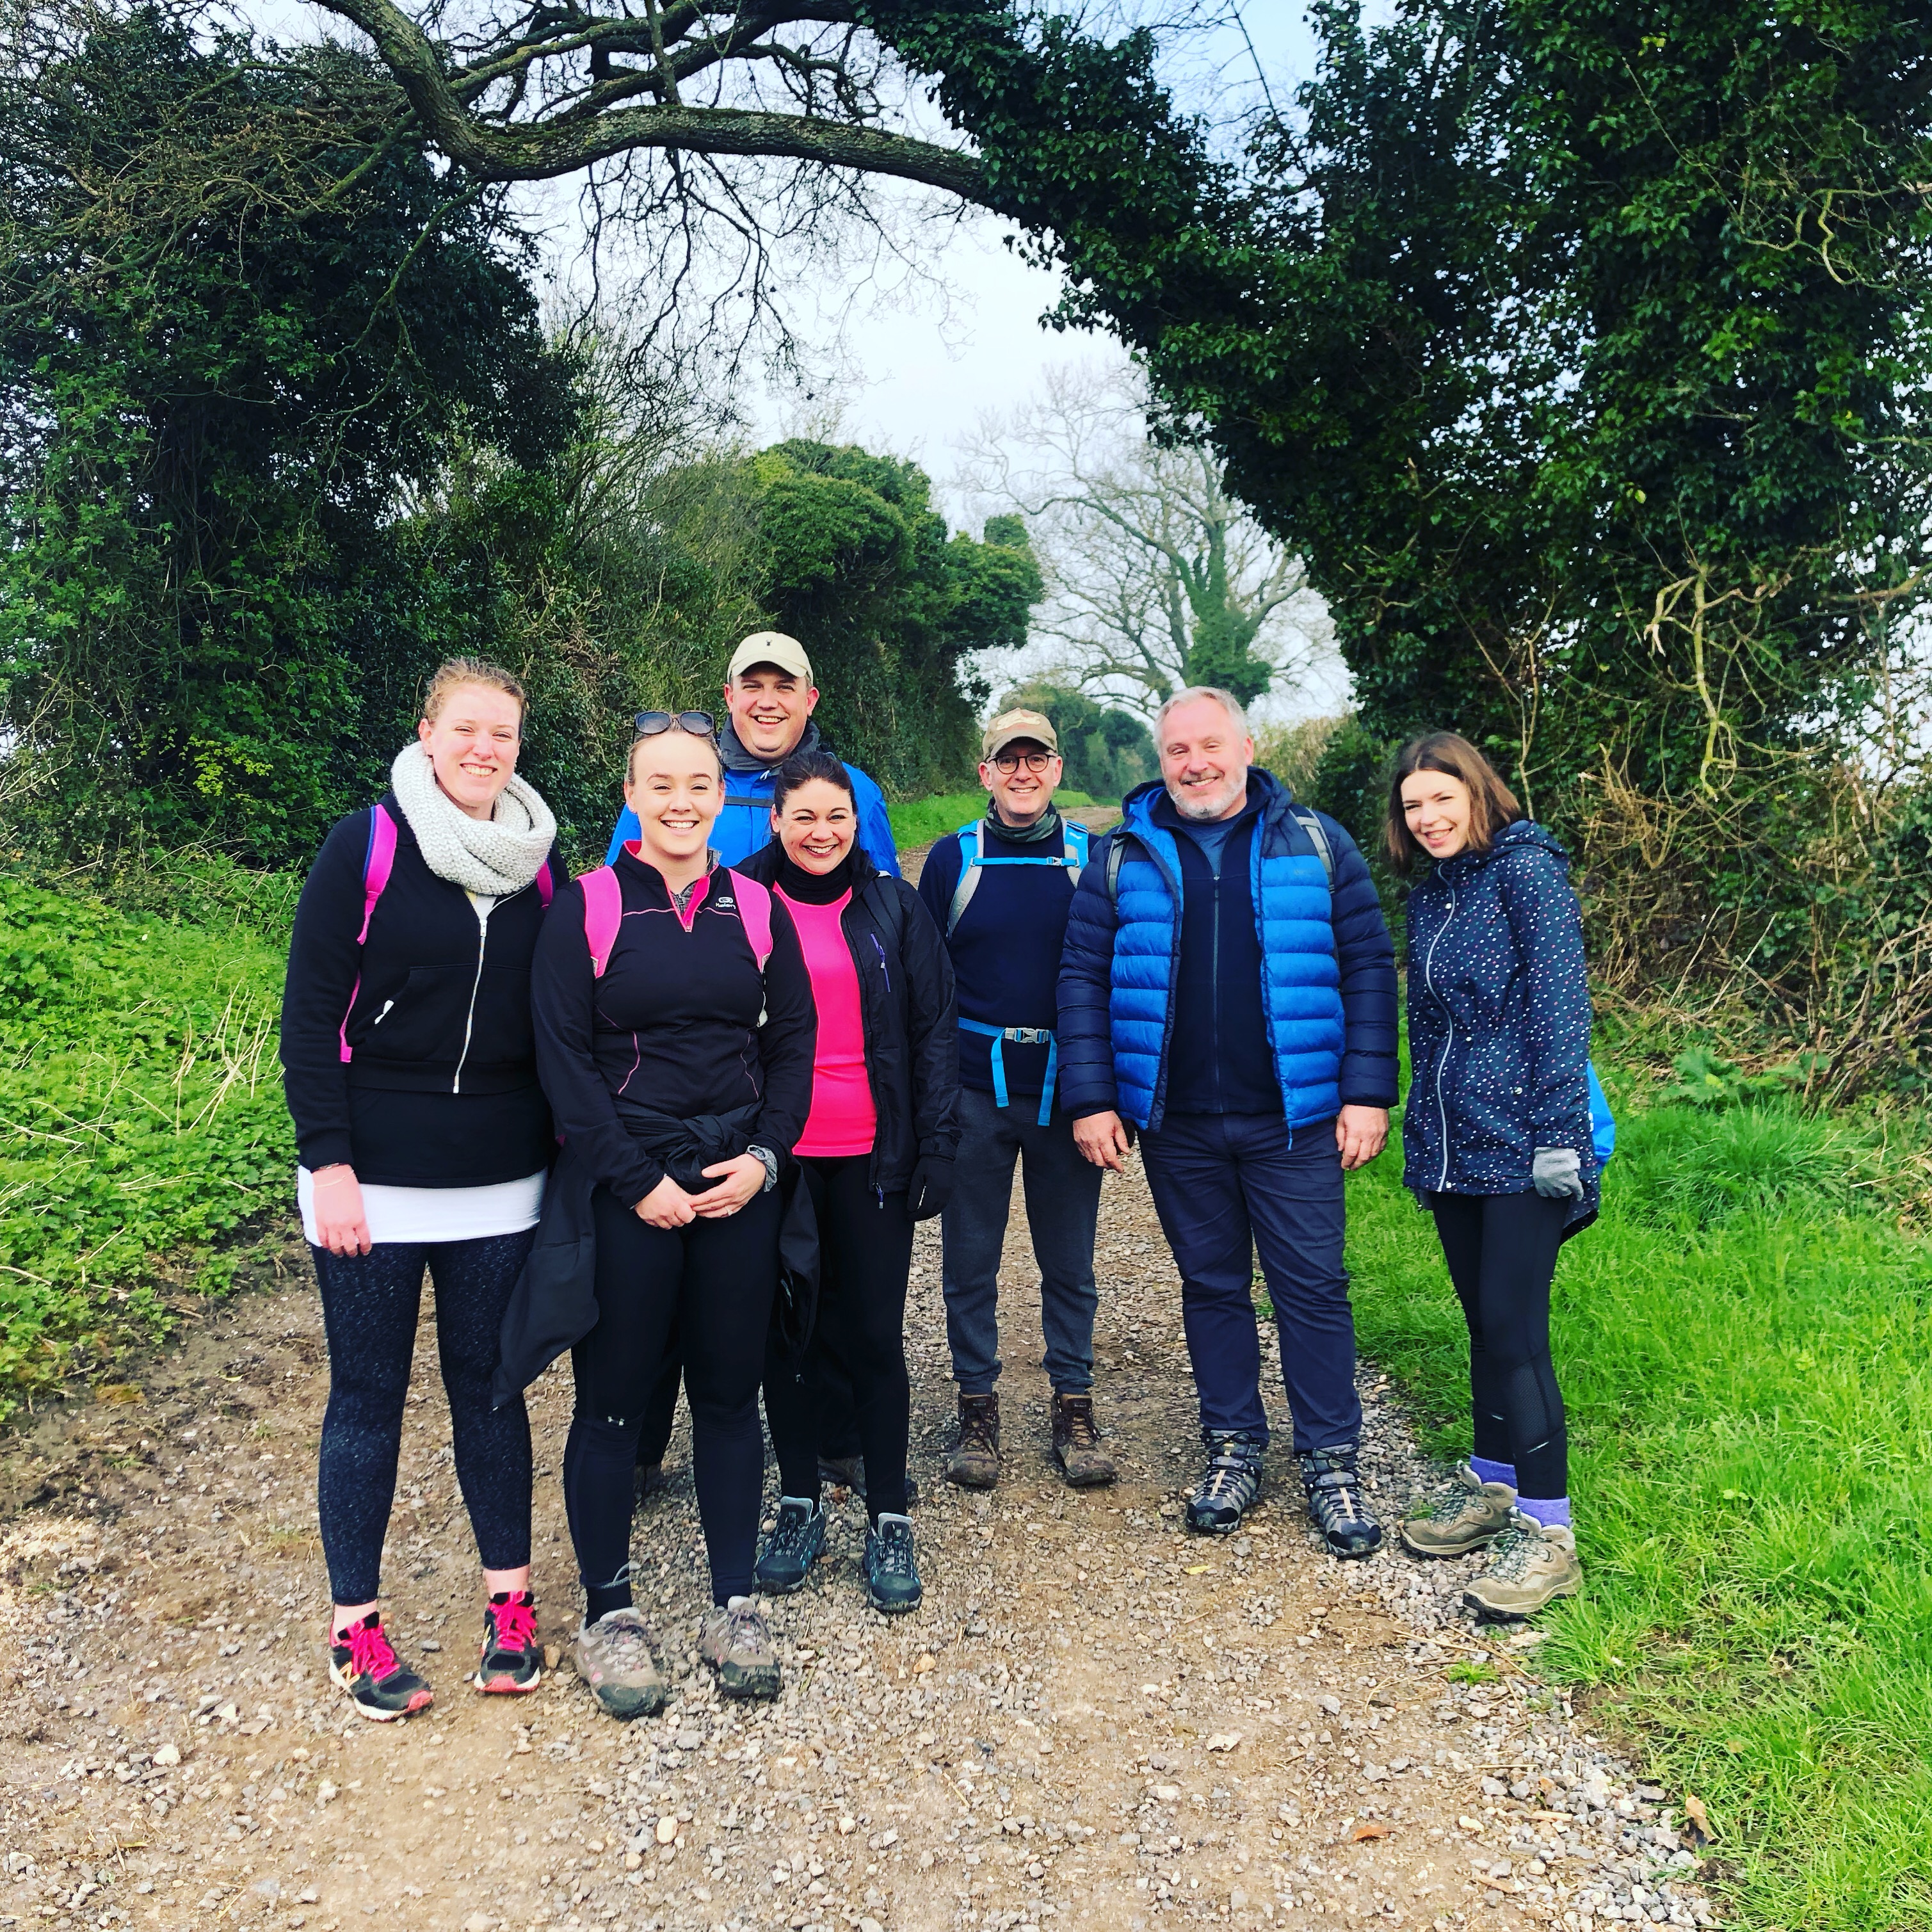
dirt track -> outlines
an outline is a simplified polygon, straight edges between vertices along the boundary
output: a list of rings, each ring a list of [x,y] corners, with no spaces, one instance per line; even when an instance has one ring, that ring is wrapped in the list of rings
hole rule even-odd
[[[1346,1567],[1319,1551],[1282,1450],[1244,1534],[1212,1544],[1187,1538],[1177,1520],[1198,1450],[1172,1265],[1137,1172],[1106,1184],[1100,1249],[1099,1408],[1124,1470],[1112,1491],[1068,1493],[1048,1457],[1036,1282],[1017,1201],[1004,1280],[1006,1475],[990,1498],[951,1491],[936,1473],[951,1414],[934,1231],[922,1230],[909,1318],[924,1608],[890,1624],[864,1608],[855,1571],[863,1513],[841,1495],[830,1551],[808,1590],[775,1606],[787,1688],[773,1706],[722,1706],[689,1664],[704,1575],[682,1424],[672,1485],[638,1515],[639,1595],[680,1676],[668,1714],[626,1728],[598,1716],[566,1663],[532,1698],[482,1700],[463,1688],[478,1628],[473,1550],[454,1486],[429,1324],[422,1330],[385,1577],[392,1630],[439,1689],[436,1710],[404,1726],[359,1723],[328,1685],[322,1648],[328,1598],[315,1532],[313,1468],[326,1382],[319,1310],[298,1235],[263,1253],[254,1285],[192,1330],[118,1400],[63,1403],[0,1448],[0,1926],[355,1928],[861,1928],[1336,1925],[1349,1919],[1424,1927],[1708,1922],[1662,1792],[1636,1785],[1562,1701],[1523,1673],[1533,1648],[1474,1631],[1459,1605],[1468,1566],[1424,1566],[1395,1552]],[[577,1606],[556,1476],[570,1396],[567,1367],[533,1390],[542,1632],[566,1656]],[[1364,1468],[1373,1498],[1388,1515],[1426,1478],[1405,1423],[1369,1372]],[[1264,1330],[1270,1416],[1287,1433],[1271,1334]]]

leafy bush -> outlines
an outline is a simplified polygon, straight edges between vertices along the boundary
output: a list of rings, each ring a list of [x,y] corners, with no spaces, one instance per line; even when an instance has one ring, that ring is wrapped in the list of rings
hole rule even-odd
[[[286,1201],[295,1154],[274,1048],[284,958],[278,946],[237,923],[218,930],[123,913],[0,876],[0,1030],[8,1045],[0,1068],[0,1413],[9,1405],[8,1393],[50,1380],[70,1366],[74,1346],[97,1333],[106,1318],[159,1324],[166,1312],[155,1281],[158,1259],[186,1249],[201,1255],[253,1212]],[[200,1271],[202,1289],[221,1285],[219,1264]]]

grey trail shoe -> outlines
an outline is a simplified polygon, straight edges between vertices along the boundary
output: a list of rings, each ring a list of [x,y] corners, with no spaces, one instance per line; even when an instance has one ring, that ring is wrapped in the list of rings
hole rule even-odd
[[[1529,1616],[1558,1597],[1575,1595],[1580,1590],[1581,1574],[1573,1529],[1567,1526],[1545,1526],[1518,1511],[1513,1513],[1509,1530],[1496,1544],[1491,1567],[1465,1592],[1464,1604],[1481,1616],[1514,1619]]]
[[[1503,1483],[1482,1483],[1467,1462],[1458,1465],[1447,1488],[1433,1501],[1411,1511],[1399,1525],[1402,1540],[1414,1553],[1429,1557],[1457,1557],[1493,1540],[1508,1528],[1516,1500],[1516,1491]]]
[[[595,1623],[580,1627],[575,1643],[575,1666],[603,1711],[623,1720],[653,1714],[662,1708],[668,1696],[668,1685],[653,1658],[648,1625],[635,1607],[627,1606],[608,1612]]]
[[[983,1491],[996,1484],[1000,1469],[999,1409],[997,1394],[990,1392],[981,1396],[961,1394],[958,1398],[958,1438],[955,1448],[947,1455],[943,1472],[946,1480],[960,1486]]]
[[[1258,1438],[1243,1431],[1214,1432],[1202,1432],[1209,1459],[1203,1476],[1186,1501],[1186,1520],[1190,1528],[1202,1534],[1227,1534],[1235,1530],[1259,1493],[1262,1474],[1263,1444]]]
[[[742,1698],[775,1698],[781,1687],[781,1672],[775,1643],[752,1598],[734,1596],[727,1605],[707,1610],[700,1625],[698,1648],[701,1660],[715,1672],[718,1691],[724,1696]]]
[[[898,1614],[916,1609],[922,1598],[922,1586],[917,1569],[914,1526],[909,1516],[881,1512],[875,1526],[868,1529],[863,1556],[862,1571],[867,1599],[873,1608],[885,1614]]]
[[[776,1594],[790,1594],[801,1588],[826,1544],[826,1520],[823,1506],[814,1498],[781,1497],[772,1530],[754,1569],[754,1580],[760,1590]]]
[[[1382,1546],[1384,1533],[1364,1500],[1357,1470],[1357,1451],[1354,1445],[1340,1445],[1303,1454],[1298,1457],[1310,1515],[1332,1555],[1343,1559],[1366,1558]]]
[[[1115,1462],[1104,1448],[1095,1420],[1090,1393],[1055,1394],[1052,1400],[1052,1449],[1070,1487],[1078,1489],[1109,1485],[1117,1479]]]

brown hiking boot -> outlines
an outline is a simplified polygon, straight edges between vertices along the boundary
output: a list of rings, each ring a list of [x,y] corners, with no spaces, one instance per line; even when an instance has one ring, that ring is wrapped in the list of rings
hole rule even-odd
[[[995,1485],[1000,1470],[998,1394],[991,1392],[981,1396],[961,1394],[958,1398],[958,1438],[946,1459],[942,1472],[947,1480],[970,1489],[988,1490]]]
[[[1052,1440],[1054,1454],[1060,1463],[1069,1486],[1078,1489],[1108,1485],[1116,1480],[1117,1470],[1113,1460],[1103,1448],[1094,1418],[1090,1394],[1054,1394],[1052,1402]]]

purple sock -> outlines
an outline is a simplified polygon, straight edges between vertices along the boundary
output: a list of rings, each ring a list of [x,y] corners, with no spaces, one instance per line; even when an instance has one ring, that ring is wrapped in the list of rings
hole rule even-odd
[[[1546,1526],[1570,1526],[1572,1520],[1570,1502],[1567,1496],[1552,1499],[1528,1498],[1519,1496],[1517,1507],[1522,1514]]]
[[[1513,1464],[1473,1456],[1470,1459],[1470,1466],[1480,1482],[1502,1484],[1513,1489],[1516,1486],[1516,1472]]]

